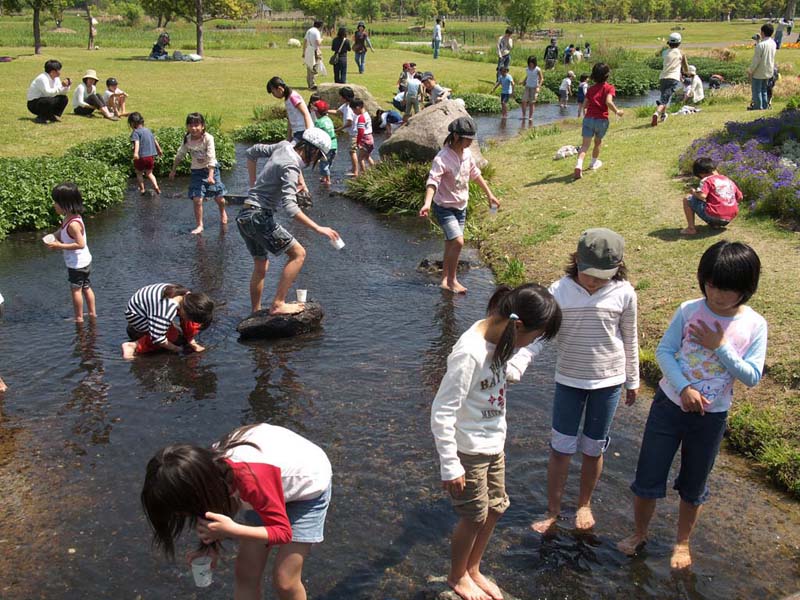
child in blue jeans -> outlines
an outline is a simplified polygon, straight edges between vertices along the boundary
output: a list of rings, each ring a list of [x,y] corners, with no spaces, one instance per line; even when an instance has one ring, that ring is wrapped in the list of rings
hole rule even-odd
[[[727,414],[733,399],[733,386],[736,379],[751,387],[757,384],[762,376],[767,344],[767,324],[764,318],[745,304],[757,290],[761,263],[754,250],[746,244],[722,240],[708,248],[701,258],[697,273],[699,285],[704,297],[681,303],[655,353],[663,374],[647,419],[634,482],[630,485],[634,495],[635,533],[618,543],[619,550],[632,557],[646,541],[649,524],[655,510],[657,499],[665,497],[669,471],[677,449],[681,446],[681,468],[673,486],[681,496],[676,541],[671,559],[672,569],[686,569],[692,564],[689,539],[703,505],[709,498],[707,479],[713,467],[726,426]]]

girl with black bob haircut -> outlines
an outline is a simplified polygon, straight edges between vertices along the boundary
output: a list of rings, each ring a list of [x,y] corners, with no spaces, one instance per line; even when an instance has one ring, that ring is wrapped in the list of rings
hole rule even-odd
[[[761,271],[761,265],[759,257],[749,245],[739,242],[731,242],[723,240],[709,247],[701,258],[698,268],[697,275],[699,286],[704,296],[709,297],[706,288],[709,284],[718,290],[738,292],[741,296],[735,306],[745,305],[757,290]]]

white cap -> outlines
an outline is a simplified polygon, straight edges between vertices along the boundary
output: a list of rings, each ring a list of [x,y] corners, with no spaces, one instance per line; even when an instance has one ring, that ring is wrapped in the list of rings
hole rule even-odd
[[[690,65],[689,64],[688,69],[689,74],[694,75],[696,74],[697,70],[695,65]]]
[[[682,41],[682,37],[680,33],[674,32],[670,34],[668,39],[669,43],[681,43]]]
[[[302,140],[318,148],[322,153],[326,155],[330,152],[331,146],[331,140],[328,134],[320,128],[316,128],[305,129],[302,136]]]

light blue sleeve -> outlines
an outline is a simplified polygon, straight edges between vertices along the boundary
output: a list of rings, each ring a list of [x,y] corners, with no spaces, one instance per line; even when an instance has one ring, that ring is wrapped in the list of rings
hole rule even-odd
[[[743,357],[738,355],[732,345],[725,344],[714,350],[723,365],[731,375],[749,387],[752,387],[759,383],[763,372],[767,345],[767,327],[766,322],[761,322],[758,326],[753,342]]]
[[[663,374],[676,391],[680,392],[691,383],[684,376],[676,356],[681,347],[684,324],[684,320],[681,306],[676,311],[656,350],[656,358]]]

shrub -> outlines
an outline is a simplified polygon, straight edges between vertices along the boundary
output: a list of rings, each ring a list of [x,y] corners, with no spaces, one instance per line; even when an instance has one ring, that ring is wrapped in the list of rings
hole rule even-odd
[[[285,120],[269,120],[267,121],[261,121],[243,126],[234,130],[231,135],[234,141],[238,142],[259,143],[276,143],[286,138],[287,130],[287,124]]]
[[[648,383],[654,386],[656,386],[661,378],[661,370],[659,366],[653,349],[649,348],[640,347],[639,352],[640,374],[641,378]]]
[[[284,105],[258,105],[253,108],[253,118],[257,121],[266,121],[278,119],[286,119],[287,115],[286,110]]]
[[[687,57],[689,64],[694,65],[697,69],[697,73],[704,81],[708,81],[713,73],[722,75],[727,83],[741,83],[747,81],[747,72],[748,64],[744,62],[732,60],[722,60],[710,57],[697,56]],[[663,61],[660,54],[649,58],[644,63],[657,73],[661,71],[663,65]]]
[[[772,479],[795,495],[800,495],[800,450],[793,447],[786,439],[770,439],[765,444],[759,460],[766,468],[768,473]]]
[[[464,93],[453,97],[463,99],[467,112],[471,114],[476,113],[497,113],[501,112],[501,105],[500,98],[494,95],[481,93]]]
[[[59,219],[52,207],[51,191],[54,186],[65,181],[74,181],[81,191],[87,215],[93,213],[123,200],[127,183],[125,174],[114,167],[99,160],[85,160],[74,157],[51,158],[47,157],[31,158],[0,158],[0,237],[4,237],[8,232],[23,229],[38,229],[57,224]]]
[[[626,96],[645,95],[649,90],[658,88],[658,73],[649,68],[640,62],[631,62],[616,68],[612,68],[609,82],[615,86],[618,95]],[[546,72],[544,85],[557,96],[560,85],[568,70],[574,70],[577,79],[573,82],[573,95],[576,91],[580,74],[590,74],[593,63],[581,63],[567,66],[559,65],[553,70]]]
[[[729,442],[739,451],[749,457],[758,459],[767,440],[778,438],[782,437],[782,431],[780,426],[781,420],[775,412],[768,409],[758,409],[746,402],[730,414],[728,425],[729,433]]]
[[[498,284],[505,284],[514,287],[521,285],[526,282],[526,275],[524,263],[519,259],[515,257],[513,258],[505,257],[505,267],[503,271],[497,274],[496,278]]]

